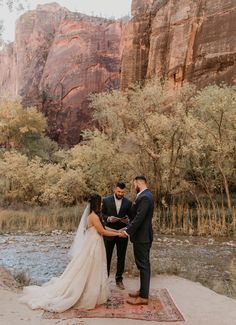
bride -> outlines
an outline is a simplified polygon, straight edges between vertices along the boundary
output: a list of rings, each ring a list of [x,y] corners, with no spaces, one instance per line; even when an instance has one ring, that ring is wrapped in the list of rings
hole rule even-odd
[[[90,197],[89,204],[83,214],[73,243],[70,252],[72,259],[61,276],[58,278],[53,278],[42,286],[29,286],[24,288],[23,295],[20,299],[22,302],[27,304],[33,309],[43,309],[52,312],[62,312],[70,308],[75,305],[77,309],[93,309],[97,305],[105,303],[109,296],[108,278],[107,274],[106,255],[104,244],[102,236],[120,236],[119,232],[104,229],[99,217],[100,213],[102,200],[100,195],[95,194]]]

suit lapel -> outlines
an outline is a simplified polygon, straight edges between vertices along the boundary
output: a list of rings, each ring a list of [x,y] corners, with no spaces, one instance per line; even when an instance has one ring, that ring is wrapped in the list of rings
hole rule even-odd
[[[139,194],[135,201],[142,197],[143,195],[147,193],[147,191],[149,191],[147,187],[140,195]]]
[[[148,188],[144,190],[141,194],[137,196],[133,204],[135,206],[136,206],[144,194],[145,195],[147,192],[148,190],[149,192]]]

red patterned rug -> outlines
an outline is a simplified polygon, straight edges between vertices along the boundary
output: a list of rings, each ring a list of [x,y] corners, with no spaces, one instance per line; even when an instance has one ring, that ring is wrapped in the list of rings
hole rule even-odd
[[[99,306],[92,310],[79,310],[74,307],[65,312],[61,313],[55,313],[45,312],[42,318],[49,319],[63,319],[63,320],[75,318],[118,318],[138,320],[152,321],[163,322],[171,322],[184,321],[184,318],[174,303],[167,290],[168,289],[160,289],[151,291],[150,300],[148,305],[140,306],[133,306],[126,303],[126,301],[129,297],[127,292],[116,289],[112,289],[111,297],[106,304]]]

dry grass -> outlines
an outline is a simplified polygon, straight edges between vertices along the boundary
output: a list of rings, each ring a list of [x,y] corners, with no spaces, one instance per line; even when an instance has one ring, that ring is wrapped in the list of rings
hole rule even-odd
[[[22,287],[30,285],[31,281],[31,278],[23,271],[21,271],[13,274],[14,278],[19,286],[20,287]]]
[[[187,206],[181,205],[176,205],[163,209],[158,208],[155,213],[154,220],[154,226],[156,230],[162,233],[169,234],[198,235],[227,236],[231,235],[236,236],[236,213],[234,206],[231,214],[228,209],[223,206],[219,207],[218,205],[214,210],[210,207],[205,205],[201,205],[194,209]]]
[[[66,231],[71,231],[77,228],[81,216],[84,208],[84,206],[80,205],[82,206],[77,206],[65,208],[39,207],[28,210],[16,210],[10,209],[0,210],[0,233],[13,232],[21,231],[24,232],[42,231],[49,232],[55,229],[60,229]]]
[[[218,236],[236,236],[236,211],[234,207],[231,214],[225,207],[217,207],[214,210],[207,206],[202,205],[195,209],[193,209],[183,205],[174,205],[164,209],[157,208],[155,212],[153,224],[156,232],[167,234],[198,235],[205,236],[205,235]],[[84,209],[84,205],[65,208],[39,207],[28,209],[4,209],[0,210],[0,233],[23,231],[27,231],[31,232],[36,231],[42,231],[49,232],[55,229],[60,229],[66,231],[72,231],[76,229],[79,223],[80,218]]]

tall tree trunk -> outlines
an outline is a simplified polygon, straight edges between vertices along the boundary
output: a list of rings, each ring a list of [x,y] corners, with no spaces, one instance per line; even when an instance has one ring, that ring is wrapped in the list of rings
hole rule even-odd
[[[227,202],[228,208],[230,212],[230,213],[232,217],[232,205],[230,195],[228,183],[227,179],[219,162],[218,163],[218,167],[221,173],[223,180],[224,187],[227,199]]]

